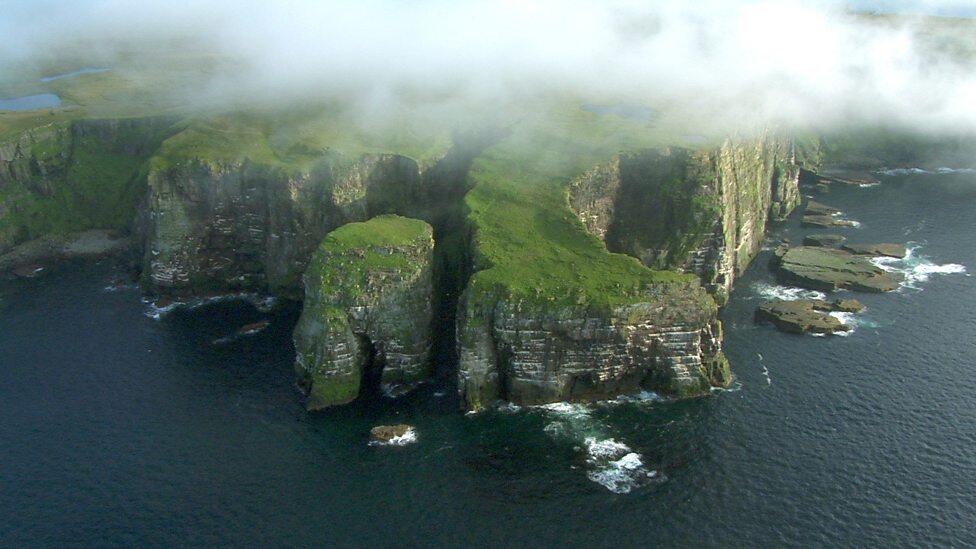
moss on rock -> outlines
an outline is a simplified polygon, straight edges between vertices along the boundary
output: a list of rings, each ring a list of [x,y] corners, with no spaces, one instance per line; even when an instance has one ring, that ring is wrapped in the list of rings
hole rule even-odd
[[[431,339],[433,235],[431,227],[423,221],[389,215],[376,217],[367,222],[347,224],[328,234],[315,253],[305,274],[305,301],[303,311],[294,335],[297,354],[296,367],[300,382],[309,391],[308,408],[315,409],[351,402],[361,393],[364,381],[374,377],[388,393],[406,390],[425,380],[430,375],[429,352]]]

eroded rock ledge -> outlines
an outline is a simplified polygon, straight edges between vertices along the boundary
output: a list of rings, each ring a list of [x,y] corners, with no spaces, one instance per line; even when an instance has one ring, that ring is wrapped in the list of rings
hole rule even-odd
[[[307,408],[318,409],[351,402],[364,391],[380,389],[393,395],[407,390],[430,377],[429,353],[431,345],[433,229],[422,221],[389,215],[377,217],[367,222],[348,224],[330,233],[315,253],[304,276],[305,298],[303,312],[295,330],[296,368],[300,383],[308,393]]]
[[[731,379],[728,363],[721,350],[722,333],[715,302],[696,282],[658,284],[643,290],[641,302],[595,311],[586,307],[522,300],[500,299],[479,303],[464,299],[458,330],[460,351],[459,388],[465,409],[479,410],[499,400],[523,404],[539,404],[560,401],[593,401],[649,389],[680,397],[701,395],[714,386],[725,386]]]

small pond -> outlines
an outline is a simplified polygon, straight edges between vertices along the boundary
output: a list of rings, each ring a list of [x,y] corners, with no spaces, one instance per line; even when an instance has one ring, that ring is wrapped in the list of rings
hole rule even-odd
[[[0,111],[22,111],[51,108],[61,106],[61,99],[55,94],[45,93],[7,99],[0,99]]]

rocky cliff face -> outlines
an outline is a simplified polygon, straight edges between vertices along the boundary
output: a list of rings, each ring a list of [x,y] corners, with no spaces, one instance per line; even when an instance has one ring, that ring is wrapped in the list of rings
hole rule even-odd
[[[327,232],[349,222],[365,220],[378,213],[390,212],[413,202],[420,185],[420,170],[413,160],[397,155],[366,155],[351,163],[335,155],[326,155],[304,168],[285,167],[245,160],[225,162],[197,159],[154,168],[149,174],[146,234],[146,279],[157,290],[191,293],[200,291],[257,290],[301,297],[301,276],[312,253]],[[395,195],[401,201],[390,203]]]
[[[759,251],[768,221],[787,217],[799,202],[799,180],[804,167],[814,168],[809,159],[813,157],[791,140],[767,135],[748,141],[729,140],[719,149],[700,151],[671,149],[623,155],[582,175],[571,183],[569,190],[570,205],[590,232],[604,240],[610,250],[634,256],[647,266],[659,269],[674,269],[697,274],[719,301],[723,302],[736,274],[744,270]]]
[[[721,329],[714,300],[695,282],[656,285],[645,290],[642,301],[604,311],[495,297],[463,300],[458,333],[460,352],[459,389],[465,409],[479,410],[499,400],[522,404],[539,404],[560,401],[593,401],[646,389],[680,397],[706,394],[711,386],[724,386],[731,380],[728,364],[721,350]]]
[[[433,234],[432,228],[422,221],[393,216],[381,216],[364,223],[349,224],[329,234],[315,253],[304,276],[305,296],[303,311],[294,335],[297,354],[296,367],[300,383],[308,392],[307,408],[318,409],[351,401],[377,383],[385,392],[395,394],[412,388],[430,375],[429,353],[431,345]]]
[[[173,119],[166,117],[100,120],[79,120],[45,125],[23,132],[0,144],[0,254],[23,241],[53,234],[62,234],[90,229],[127,229],[135,216],[137,204],[145,188],[144,162],[164,138],[172,132]]]

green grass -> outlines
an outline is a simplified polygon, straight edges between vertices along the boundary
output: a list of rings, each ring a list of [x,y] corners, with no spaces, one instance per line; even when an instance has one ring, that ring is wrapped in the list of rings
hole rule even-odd
[[[329,310],[322,309],[321,313],[330,318],[344,317],[344,307],[352,305],[354,300],[362,294],[370,276],[381,272],[395,275],[416,270],[424,267],[404,252],[413,249],[432,248],[432,228],[423,221],[392,215],[381,215],[364,222],[346,224],[328,234],[316,251],[305,275],[307,280],[316,280],[320,288],[337,298],[332,300]]]
[[[350,249],[376,247],[393,247],[414,245],[430,237],[430,227],[425,222],[418,220],[395,215],[382,215],[365,222],[351,223],[343,226],[330,233],[323,243],[322,248],[330,252],[341,253]]]
[[[470,296],[475,300],[494,295],[545,303],[600,309],[642,301],[647,287],[666,282],[689,282],[694,276],[648,269],[633,257],[610,253],[599,239],[588,233],[568,205],[567,187],[572,178],[599,163],[609,161],[615,153],[667,143],[670,135],[637,122],[613,116],[599,116],[564,104],[562,109],[544,110],[537,117],[524,119],[512,129],[512,135],[476,160],[471,175],[474,186],[465,199],[470,221],[475,230],[475,273],[470,283]]]

